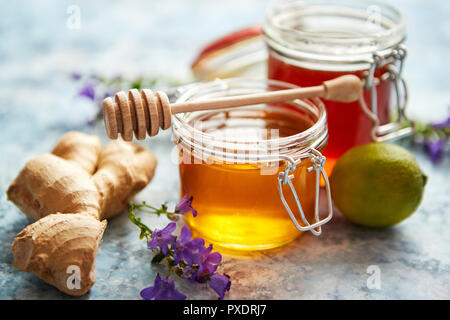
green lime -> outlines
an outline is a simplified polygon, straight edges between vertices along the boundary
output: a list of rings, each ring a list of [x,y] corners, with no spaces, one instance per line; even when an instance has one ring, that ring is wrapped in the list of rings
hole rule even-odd
[[[371,143],[366,145],[356,147],[348,151],[338,160],[330,178],[331,191],[334,203],[343,215],[354,223],[371,227],[385,227],[395,225],[410,216],[420,204],[427,180],[427,176],[423,173],[413,155],[402,147],[396,145],[383,143]]]

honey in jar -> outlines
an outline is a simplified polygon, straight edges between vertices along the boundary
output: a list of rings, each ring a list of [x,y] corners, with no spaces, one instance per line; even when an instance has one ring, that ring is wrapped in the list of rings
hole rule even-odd
[[[311,170],[313,156],[309,156],[312,149],[319,155],[327,143],[326,113],[323,104],[317,99],[282,104],[250,106],[227,110],[196,112],[175,116],[173,127],[174,141],[178,148],[180,162],[179,169],[182,194],[188,193],[194,197],[193,207],[199,212],[196,218],[189,214],[184,216],[185,221],[195,235],[219,246],[240,250],[260,250],[280,246],[293,240],[302,233],[294,223],[281,198],[284,198],[294,218],[307,230],[311,223],[319,223],[319,218],[316,214],[316,200],[318,188],[318,176]],[[178,102],[222,96],[245,94],[268,90],[275,90],[292,87],[286,83],[229,79],[195,86],[181,95]],[[288,173],[303,212],[303,217],[288,183],[282,183],[286,168],[296,161],[295,168]],[[316,233],[319,228],[312,229]]]
[[[364,95],[364,101],[370,107],[371,117],[360,102],[345,103],[330,101],[324,101],[327,110],[329,137],[329,141],[324,154],[327,158],[327,174],[331,173],[332,168],[339,157],[352,147],[381,139],[383,134],[390,133],[389,138],[401,137],[402,133],[397,131],[401,126],[389,124],[391,95],[393,84],[405,83],[400,78],[403,59],[407,53],[402,45],[405,35],[403,17],[398,10],[386,4],[379,3],[375,5],[370,1],[351,0],[343,2],[330,0],[326,1],[277,1],[268,9],[264,29],[265,39],[268,46],[268,78],[292,83],[303,87],[319,85],[323,82],[345,74],[354,74],[364,79],[367,89]],[[404,100],[399,101],[397,106],[399,110],[396,121],[404,117]],[[403,133],[411,133],[409,129]],[[396,90],[397,95],[402,93]]]

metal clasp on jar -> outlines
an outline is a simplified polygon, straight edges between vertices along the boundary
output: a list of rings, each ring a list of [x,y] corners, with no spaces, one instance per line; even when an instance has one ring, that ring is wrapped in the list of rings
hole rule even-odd
[[[282,202],[285,208],[297,229],[301,231],[310,231],[317,236],[321,234],[321,226],[331,220],[333,213],[332,201],[330,187],[328,178],[324,169],[326,158],[317,150],[313,148],[309,152],[302,155],[296,160],[288,156],[281,156],[279,157],[286,161],[286,167],[284,172],[280,172],[277,178],[279,195]],[[295,171],[298,164],[307,158],[311,159],[312,166],[307,169],[308,173],[314,171],[316,176],[315,183],[315,198],[314,213],[315,221],[311,224],[306,218],[298,195],[292,182],[294,176],[290,173]],[[319,210],[320,182],[320,175],[322,175],[324,179],[328,205],[328,216],[320,221]],[[288,184],[293,195],[304,226],[299,223],[286,200],[283,191],[282,186]]]
[[[364,79],[364,87],[370,90],[370,100],[371,108],[368,107],[363,96],[359,100],[362,109],[368,117],[372,120],[373,126],[371,133],[371,137],[373,141],[380,142],[395,140],[413,134],[413,123],[408,119],[405,112],[408,99],[408,90],[406,82],[401,75],[407,51],[403,45],[399,45],[388,54],[383,56],[377,52],[373,53],[373,58],[370,62],[370,67]],[[397,118],[396,121],[381,125],[378,118],[377,85],[379,81],[393,81],[396,99]],[[387,72],[381,75],[379,79],[375,78],[375,72],[378,67],[384,64],[388,60],[394,60],[387,67]]]

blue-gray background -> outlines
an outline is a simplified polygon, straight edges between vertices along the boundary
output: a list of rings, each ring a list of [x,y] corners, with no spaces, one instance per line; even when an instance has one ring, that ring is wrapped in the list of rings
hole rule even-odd
[[[198,50],[210,40],[241,27],[262,22],[267,0],[115,1],[1,1],[0,17],[0,299],[47,299],[68,298],[32,275],[21,272],[12,267],[11,243],[15,235],[31,222],[5,198],[5,190],[20,168],[31,158],[50,149],[60,135],[69,130],[80,130],[101,135],[106,143],[102,126],[86,127],[86,121],[96,113],[93,103],[75,97],[79,85],[70,79],[70,72],[92,73],[110,76],[120,74],[128,76],[161,76],[190,81],[189,66]],[[231,275],[233,283],[229,298],[235,299],[260,298],[278,299],[423,298],[450,298],[449,161],[434,167],[419,149],[412,149],[430,180],[421,207],[411,218],[397,226],[386,230],[370,230],[352,225],[339,214],[324,229],[324,234],[319,238],[306,234],[294,242],[280,249],[254,254],[249,257],[225,255],[222,270]],[[448,1],[397,0],[390,2],[400,8],[406,16],[408,27],[407,47],[410,51],[404,71],[411,90],[410,117],[423,120],[437,120],[446,117],[450,101],[448,55],[450,51],[450,6]],[[140,289],[151,284],[158,269],[149,267],[150,254],[138,237],[137,229],[123,215],[110,221],[97,260],[97,283],[85,298],[102,299],[138,299]],[[178,197],[178,175],[176,165],[168,161],[171,148],[169,133],[145,142],[157,155],[160,163],[154,180],[137,198],[157,204],[167,200],[173,205]],[[202,285],[177,281],[177,287],[194,299],[211,299],[216,297]],[[381,270],[381,290],[367,289],[366,281],[369,276],[366,272],[368,265],[378,265]],[[75,31],[66,27],[69,5],[78,5],[81,10],[81,28]],[[162,227],[167,221],[163,218],[149,218],[144,220],[154,227]]]

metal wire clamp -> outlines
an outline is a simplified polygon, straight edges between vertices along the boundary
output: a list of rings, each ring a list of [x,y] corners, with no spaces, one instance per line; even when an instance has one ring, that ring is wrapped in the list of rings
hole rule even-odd
[[[321,234],[321,226],[331,220],[333,215],[333,211],[329,180],[324,170],[324,166],[326,159],[318,150],[312,148],[311,151],[301,156],[296,160],[289,156],[281,156],[282,159],[286,160],[286,167],[284,171],[279,173],[277,178],[279,195],[282,202],[285,208],[297,229],[301,231],[310,231],[317,236]],[[312,166],[307,169],[308,173],[314,171],[316,176],[315,187],[315,203],[314,210],[315,222],[311,225],[306,218],[298,195],[292,182],[294,177],[291,173],[295,171],[298,164],[307,158],[311,159]],[[320,175],[323,176],[325,183],[325,189],[327,194],[328,210],[328,216],[320,221],[319,212],[320,178]],[[288,184],[293,195],[302,220],[305,226],[300,225],[285,198],[282,186]]]
[[[371,133],[371,137],[373,141],[381,142],[395,140],[413,134],[413,125],[407,117],[405,112],[408,99],[408,90],[406,82],[401,75],[407,51],[403,45],[399,45],[390,52],[387,56],[382,56],[379,52],[374,52],[368,73],[364,80],[366,89],[370,89],[370,109],[367,105],[363,97],[359,98],[359,102],[363,111],[371,119],[373,126]],[[378,118],[377,85],[381,81],[393,81],[396,99],[397,115],[397,121],[381,125]],[[375,69],[392,59],[393,63],[387,66],[387,70],[379,79],[375,78]],[[403,123],[408,123],[408,127],[403,127]]]

